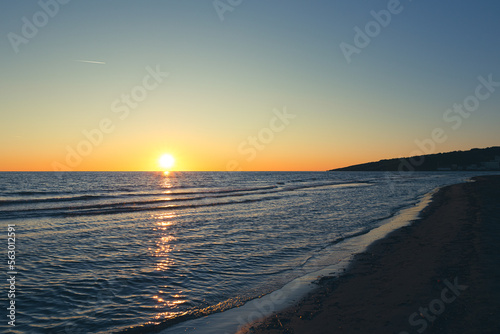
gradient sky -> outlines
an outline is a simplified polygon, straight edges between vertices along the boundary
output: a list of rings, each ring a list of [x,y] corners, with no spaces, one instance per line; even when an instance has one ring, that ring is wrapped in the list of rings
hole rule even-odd
[[[176,170],[323,170],[387,158],[409,156],[419,150],[416,140],[425,140],[430,153],[500,145],[500,86],[478,88],[483,98],[467,118],[456,112],[445,114],[454,104],[473,103],[480,76],[500,83],[500,19],[500,1],[417,0],[383,1],[323,0],[319,1],[263,0],[234,0],[219,0],[219,14],[212,1],[131,1],[76,0],[70,1],[0,1],[0,170],[159,170],[158,159],[165,152],[176,156]],[[361,45],[347,62],[340,46],[343,42],[355,46],[355,26],[364,31],[367,23],[372,36],[368,45]],[[383,25],[376,23],[371,11],[379,12],[389,7],[396,11]],[[447,139],[430,144],[432,130],[442,128]],[[148,73],[157,69],[169,75],[155,81]],[[124,102],[123,97],[133,92],[141,99]],[[285,112],[293,116],[283,121],[276,116]],[[85,135],[84,131],[94,134],[92,144]],[[40,3],[46,3],[50,14],[45,14]],[[34,32],[28,26],[35,23],[39,26]]]

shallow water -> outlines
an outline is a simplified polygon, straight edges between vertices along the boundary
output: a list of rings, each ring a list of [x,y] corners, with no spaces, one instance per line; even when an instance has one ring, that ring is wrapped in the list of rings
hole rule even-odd
[[[164,329],[183,321],[240,306],[251,299],[276,290],[295,279],[328,266],[339,257],[338,244],[344,240],[361,240],[363,234],[379,226],[402,209],[413,206],[427,193],[440,186],[460,182],[478,173],[417,173],[400,175],[396,173],[268,172],[252,173],[201,172],[155,173],[68,173],[0,173],[0,223],[6,233],[8,224],[16,224],[16,268],[18,272],[16,286],[16,332],[44,333],[49,332],[74,333],[145,332]],[[7,306],[6,294],[2,294],[2,302]],[[5,322],[0,324],[1,329],[8,327]]]

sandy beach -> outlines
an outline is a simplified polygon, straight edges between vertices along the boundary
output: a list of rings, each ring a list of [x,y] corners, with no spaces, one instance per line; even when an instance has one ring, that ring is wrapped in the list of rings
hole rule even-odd
[[[422,212],[420,219],[410,226],[399,229],[371,246],[366,252],[358,255],[350,268],[340,278],[324,278],[316,291],[305,298],[295,306],[253,325],[244,333],[476,333],[500,333],[500,247],[500,176],[475,177],[472,182],[444,187],[434,195],[432,203]]]

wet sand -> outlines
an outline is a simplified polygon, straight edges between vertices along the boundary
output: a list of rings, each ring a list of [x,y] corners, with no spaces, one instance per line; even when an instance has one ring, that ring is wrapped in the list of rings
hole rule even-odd
[[[473,182],[445,187],[435,194],[431,204],[423,211],[420,219],[410,226],[399,229],[371,246],[363,253],[358,255],[350,268],[340,277],[322,279],[317,290],[292,307],[251,326],[245,333],[397,333],[500,333],[500,176],[475,177]]]

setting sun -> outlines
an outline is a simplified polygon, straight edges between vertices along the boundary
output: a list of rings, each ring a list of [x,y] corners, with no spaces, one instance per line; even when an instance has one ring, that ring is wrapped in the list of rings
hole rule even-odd
[[[159,162],[160,167],[167,170],[173,167],[175,163],[175,158],[170,154],[164,154],[160,157]]]

